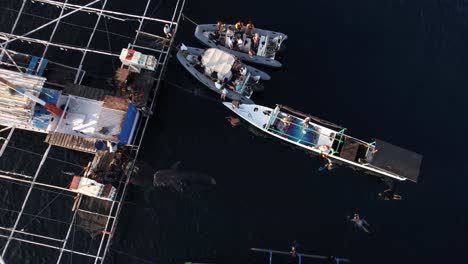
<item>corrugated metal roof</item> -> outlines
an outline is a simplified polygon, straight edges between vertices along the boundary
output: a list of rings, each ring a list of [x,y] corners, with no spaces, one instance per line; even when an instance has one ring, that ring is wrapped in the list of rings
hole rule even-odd
[[[18,93],[13,91],[4,84],[0,82],[0,125],[9,126],[14,125],[20,127],[30,127],[30,120],[32,119],[35,102]],[[13,71],[2,69],[0,69],[0,77],[1,77],[22,88],[35,96],[39,96],[41,90],[46,79],[45,78]]]

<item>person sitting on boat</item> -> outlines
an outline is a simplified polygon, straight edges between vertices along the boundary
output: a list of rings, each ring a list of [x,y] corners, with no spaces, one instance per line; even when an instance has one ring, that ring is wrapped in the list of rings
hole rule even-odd
[[[228,91],[224,86],[221,91],[221,98],[224,102],[228,93]]]
[[[210,33],[209,35],[209,39],[217,43],[218,43],[219,37],[220,39],[220,34],[218,30],[217,29],[214,33]]]
[[[222,88],[223,86],[223,84],[221,80],[216,80],[215,82],[215,86],[218,90]]]
[[[239,100],[233,100],[232,103],[232,108],[234,109],[238,109],[240,107],[241,103]]]
[[[391,200],[400,200],[403,198],[399,195],[395,194],[393,189],[392,188],[388,188],[390,189],[385,190],[381,193],[378,194],[379,199],[386,200],[386,201]]]
[[[224,81],[224,85],[230,89],[230,90],[235,91],[235,83],[230,79],[226,77],[225,76],[223,83]]]
[[[166,38],[171,39],[173,36],[173,31],[171,27],[170,28],[169,24],[165,24],[164,29],[163,28],[165,35],[166,33]]]
[[[255,33],[253,37],[252,38],[253,48],[255,52],[258,48],[260,41],[260,37],[259,33]]]
[[[244,66],[242,66],[239,71],[240,75],[242,76],[246,76],[247,72],[247,68]]]
[[[226,47],[228,47],[230,49],[234,49],[234,41],[232,36],[228,38],[226,38]]]
[[[241,80],[237,80],[235,84],[235,91],[239,93],[240,91],[241,93],[242,87],[242,80],[240,79]]]
[[[241,63],[239,58],[236,58],[231,68],[231,70],[234,74],[235,73],[239,72],[242,67],[242,63]]]
[[[237,44],[237,48],[240,50],[242,50],[244,42],[243,44],[243,42],[242,37],[238,35],[236,39]]]
[[[254,29],[255,28],[253,23],[250,21],[249,20],[245,28],[245,34],[250,37],[251,36],[252,36]]]
[[[235,25],[235,28],[237,32],[241,33],[244,27],[244,23],[242,21],[238,21]]]
[[[222,21],[218,21],[216,26],[216,30],[218,34],[219,34],[223,33],[226,29],[225,30],[225,25]]]
[[[228,90],[226,88],[225,89],[223,84],[222,81],[218,80],[215,83],[215,87],[219,90],[220,90],[221,99],[224,101],[226,97],[227,93],[228,95]]]
[[[365,219],[361,218],[358,214],[354,214],[354,216],[350,221],[354,223],[357,227],[370,234],[370,230],[369,232],[368,228],[370,226]]]
[[[250,58],[253,58],[255,55],[255,51],[253,50],[253,46],[251,46],[248,53]]]
[[[231,26],[228,26],[228,28],[226,32],[226,39],[230,38],[234,36],[234,32]]]

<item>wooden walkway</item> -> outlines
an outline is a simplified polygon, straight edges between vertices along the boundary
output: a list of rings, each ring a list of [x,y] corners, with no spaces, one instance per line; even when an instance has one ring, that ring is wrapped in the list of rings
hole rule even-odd
[[[82,85],[73,84],[69,84],[64,87],[63,93],[66,94],[92,99],[99,101],[103,101],[106,95],[110,95],[115,96],[117,95],[116,89],[114,90],[110,90],[91,87]]]
[[[57,133],[48,134],[45,140],[46,143],[49,143],[55,146],[63,147],[65,148],[83,152],[94,154],[96,153],[95,142],[97,140],[90,138],[86,138],[78,136],[65,134],[56,132]]]
[[[107,171],[109,166],[111,162],[114,158],[115,156],[115,152],[111,152],[107,149],[103,151],[96,151],[95,154],[93,161],[91,163],[90,167],[85,176],[89,177],[92,172],[95,171]]]

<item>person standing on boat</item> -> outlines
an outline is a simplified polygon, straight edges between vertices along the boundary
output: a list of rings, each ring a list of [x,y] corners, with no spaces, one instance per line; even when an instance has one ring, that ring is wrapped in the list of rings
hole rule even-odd
[[[303,122],[303,126],[302,133],[305,134],[308,132],[310,125],[310,117],[306,117],[303,121],[302,124]]]
[[[291,124],[291,116],[289,115],[285,115],[281,120],[280,126],[277,128],[280,129],[283,133],[287,134],[287,130],[288,131]]]

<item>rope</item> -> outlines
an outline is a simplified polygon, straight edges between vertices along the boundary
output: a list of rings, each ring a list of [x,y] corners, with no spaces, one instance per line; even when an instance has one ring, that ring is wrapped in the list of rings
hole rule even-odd
[[[33,217],[34,218],[30,220],[29,223],[28,223],[21,228],[23,230],[27,228],[30,224],[32,224],[33,221],[38,218],[38,216],[52,204],[61,194],[60,192],[59,194],[58,194],[45,206]],[[62,193],[64,192],[63,190]]]
[[[171,82],[166,80],[162,80],[166,83],[174,87],[179,89],[180,90],[193,94],[198,97],[201,97],[207,100],[217,103],[219,103],[220,100],[217,100],[212,97],[207,96],[196,92],[198,90],[194,89],[189,89],[177,84]]]
[[[51,157],[47,157],[47,159],[49,159],[65,163],[66,164],[72,165],[78,167],[82,169],[84,166],[77,164],[66,161],[56,158]],[[10,148],[21,151],[31,154],[39,156],[43,156],[41,154],[30,151],[23,149],[7,145],[7,148]]]
[[[190,22],[196,26],[198,26],[198,24],[184,14],[182,12],[182,16],[184,20],[186,19]]]
[[[107,20],[104,20],[105,24],[106,31],[107,35],[107,39],[109,47],[109,52],[113,53],[112,52],[112,48],[109,35]],[[116,68],[114,62],[113,57],[111,60],[112,66],[112,70],[114,70]]]
[[[74,195],[70,195],[65,193],[61,193],[56,191],[51,190],[39,187],[35,187],[36,190],[39,190],[56,194],[58,194],[70,197],[75,197]],[[29,185],[31,184],[26,184],[14,181],[4,180],[6,179],[0,179],[1,180],[6,181],[6,182],[22,186],[27,187],[31,186]]]
[[[160,0],[156,6],[155,8],[154,6],[154,8],[149,16],[149,17],[153,17],[154,14],[157,10],[163,1],[161,0]],[[142,28],[143,30],[143,28],[146,24],[148,20],[144,20],[142,24],[141,30]]]

